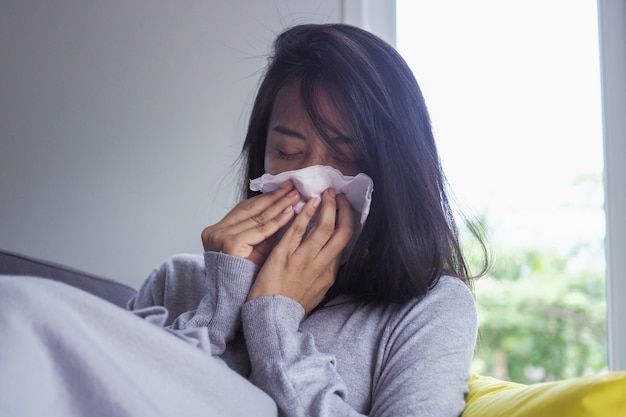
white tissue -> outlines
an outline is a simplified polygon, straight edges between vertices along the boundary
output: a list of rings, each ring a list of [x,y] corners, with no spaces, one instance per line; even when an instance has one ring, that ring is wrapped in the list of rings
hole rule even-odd
[[[343,193],[360,217],[359,224],[363,225],[369,213],[372,198],[373,182],[371,178],[365,174],[360,173],[355,176],[345,176],[338,170],[329,166],[316,165],[297,170],[283,172],[276,175],[266,174],[250,181],[250,190],[264,193],[273,191],[286,181],[291,180],[295,187],[300,193],[302,198],[293,208],[298,214],[307,200],[313,197],[320,197],[324,190],[331,188],[337,193]]]

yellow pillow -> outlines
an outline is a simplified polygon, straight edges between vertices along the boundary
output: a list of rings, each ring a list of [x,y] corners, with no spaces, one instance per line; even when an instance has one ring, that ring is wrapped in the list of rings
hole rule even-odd
[[[509,382],[490,377],[481,376],[474,374],[469,382],[469,391],[466,397],[466,408],[461,417],[626,417],[626,372],[612,372],[607,374],[590,376],[526,385]]]

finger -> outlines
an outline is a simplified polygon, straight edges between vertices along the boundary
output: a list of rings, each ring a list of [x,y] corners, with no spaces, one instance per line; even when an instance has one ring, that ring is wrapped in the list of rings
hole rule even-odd
[[[208,233],[219,231],[219,234],[234,235],[261,225],[277,216],[288,207],[296,204],[299,200],[300,196],[297,190],[292,189],[282,196],[277,200],[260,200],[260,195],[240,203],[221,221],[217,224],[204,230]],[[266,204],[271,201],[271,204]],[[291,184],[289,182],[284,184]]]
[[[258,245],[275,235],[278,230],[289,222],[295,213],[292,206],[287,206],[284,210],[275,217],[263,223],[257,224],[253,227],[247,229],[233,234],[231,239],[225,239],[223,246],[223,251],[227,253],[235,252],[239,252],[241,248],[249,248],[251,252],[253,247]],[[243,257],[249,256],[244,253]]]
[[[307,230],[307,227],[311,220],[314,216],[321,202],[320,198],[316,197],[311,197],[306,203],[299,214],[298,214],[281,239],[277,246],[278,250],[287,250],[289,253],[293,253],[300,245]]]
[[[275,243],[275,235],[254,246],[251,252],[247,259],[253,262],[258,266],[262,266],[272,250]]]
[[[337,210],[337,221],[335,229],[332,235],[321,252],[321,254],[327,254],[330,256],[337,256],[335,254],[340,254],[347,245],[355,232],[355,216],[354,211],[349,201],[342,193],[336,196]]]
[[[266,229],[271,229],[275,227],[276,223],[281,221],[284,214],[288,214],[293,207],[300,199],[300,195],[298,191],[294,189],[261,211],[237,223],[228,226],[229,233],[237,234],[249,231],[258,231],[264,234]],[[280,223],[280,228],[286,223]],[[290,219],[293,213],[289,214]],[[272,232],[273,234],[277,229]]]
[[[278,188],[271,192],[262,194],[243,201],[236,205],[224,218],[220,223],[226,226],[237,224],[259,214],[288,194],[294,189],[293,183],[291,181],[287,181]]]
[[[335,191],[332,189],[326,189],[322,195],[321,204],[319,211],[319,216],[315,225],[310,231],[306,238],[306,242],[302,244],[303,250],[312,251],[316,254],[324,247],[334,232],[336,227],[336,222],[337,208],[335,195]]]
[[[282,184],[281,188],[265,195],[257,196],[240,203],[234,208],[218,223],[204,229],[201,234],[201,237],[205,251],[214,250],[220,252],[225,241],[230,239],[243,231],[251,229],[256,225],[264,223],[266,218],[271,219],[279,215],[289,207],[297,203],[300,197],[296,190],[293,189],[293,184],[289,181]],[[269,208],[269,213],[259,216],[258,210]],[[253,221],[246,223],[250,218],[251,215],[256,217]]]

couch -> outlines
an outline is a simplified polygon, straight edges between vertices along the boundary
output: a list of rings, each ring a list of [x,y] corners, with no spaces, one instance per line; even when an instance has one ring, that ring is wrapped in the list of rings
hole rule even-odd
[[[474,374],[468,382],[469,391],[466,397],[467,406],[462,417],[558,417],[626,417],[626,372],[610,372],[565,380],[525,385]],[[35,276],[60,281],[98,296],[123,308],[128,300],[135,293],[134,289],[113,280],[67,267],[63,265],[0,249],[0,275],[27,276]],[[242,385],[241,390],[245,391],[248,387]]]

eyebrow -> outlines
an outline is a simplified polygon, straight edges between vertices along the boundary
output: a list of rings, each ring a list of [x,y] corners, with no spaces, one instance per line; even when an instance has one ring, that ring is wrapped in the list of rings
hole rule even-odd
[[[278,133],[289,136],[297,138],[302,140],[306,140],[305,136],[299,132],[293,130],[281,125],[277,125],[272,128],[272,130]]]
[[[306,137],[301,133],[281,125],[277,125],[272,128],[272,130],[278,133],[296,138],[303,140],[306,140]],[[340,144],[352,144],[354,140],[350,137],[344,136],[338,136],[336,137],[330,138]]]

